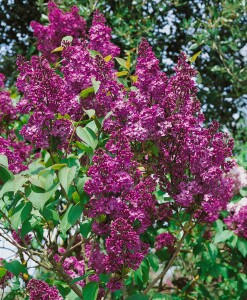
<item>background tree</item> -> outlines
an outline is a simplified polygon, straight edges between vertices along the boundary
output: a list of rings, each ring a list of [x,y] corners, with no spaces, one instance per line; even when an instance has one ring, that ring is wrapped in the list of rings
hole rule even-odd
[[[11,1],[5,0],[1,0],[0,5],[0,72],[5,74],[8,79],[9,83],[12,84],[17,75],[16,70],[16,58],[17,54],[23,54],[28,57],[32,55],[36,48],[31,46],[34,42],[29,24],[34,19],[40,20],[41,16],[41,12],[38,8],[38,2],[29,0],[15,0]]]

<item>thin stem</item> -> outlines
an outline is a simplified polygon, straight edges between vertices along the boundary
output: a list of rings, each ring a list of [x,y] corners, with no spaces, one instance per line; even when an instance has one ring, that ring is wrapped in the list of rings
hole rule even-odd
[[[177,246],[176,250],[173,255],[166,267],[154,280],[150,283],[144,291],[144,292],[142,293],[147,294],[152,287],[162,278],[164,277],[170,268],[173,264],[174,261],[179,253],[182,246],[184,240],[189,232],[190,231],[184,231],[183,235]]]

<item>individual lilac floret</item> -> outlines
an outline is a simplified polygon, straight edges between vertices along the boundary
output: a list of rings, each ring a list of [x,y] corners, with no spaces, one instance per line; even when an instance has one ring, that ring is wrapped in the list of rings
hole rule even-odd
[[[97,10],[94,13],[94,15],[92,25],[89,31],[90,39],[89,48],[93,50],[95,50],[99,52],[105,57],[109,55],[113,57],[119,56],[120,50],[117,46],[110,42],[111,38],[111,28],[105,25],[106,20],[105,19],[103,15]]]
[[[58,290],[54,287],[49,286],[46,282],[40,281],[42,280],[31,279],[28,284],[27,286],[27,290],[28,290],[30,296],[30,300],[61,300],[63,299],[59,294]]]
[[[31,22],[31,26],[34,31],[34,35],[37,39],[37,47],[42,53],[50,62],[55,62],[59,56],[57,54],[51,53],[56,47],[60,46],[62,38],[66,36],[73,36],[73,44],[78,43],[80,38],[85,38],[86,21],[79,15],[79,11],[78,7],[74,6],[72,7],[70,12],[64,12],[58,8],[56,4],[52,0],[48,4],[48,12],[49,24],[48,26],[44,26],[39,23],[35,21]]]
[[[158,250],[163,249],[161,248],[167,247],[169,251],[172,251],[174,249],[174,245],[176,241],[176,237],[173,234],[169,233],[163,233],[159,235],[156,238],[155,248]]]
[[[230,214],[225,220],[225,222],[231,230],[232,229],[239,236],[244,238],[247,239],[247,197],[243,197],[240,201],[236,203],[232,203],[228,204],[227,209],[228,210]]]

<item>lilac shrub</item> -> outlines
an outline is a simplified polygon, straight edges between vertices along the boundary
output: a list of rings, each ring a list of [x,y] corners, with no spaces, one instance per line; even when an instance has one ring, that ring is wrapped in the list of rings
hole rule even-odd
[[[111,30],[106,24],[104,16],[96,10],[93,15],[92,26],[88,29],[76,6],[64,14],[51,0],[48,5],[49,24],[45,26],[35,22],[31,23],[41,56],[32,56],[30,62],[19,56],[17,62],[19,76],[16,84],[22,97],[15,108],[11,103],[10,94],[4,89],[3,76],[0,76],[1,138],[0,154],[8,156],[10,170],[22,176],[23,181],[11,190],[10,199],[6,206],[9,211],[2,215],[11,228],[13,244],[31,259],[36,255],[40,258],[33,260],[65,284],[58,290],[67,295],[67,287],[81,298],[96,286],[99,300],[121,289],[125,293],[124,280],[142,268],[152,254],[164,255],[168,261],[167,266],[154,280],[146,285],[145,294],[164,276],[178,255],[186,238],[196,226],[210,226],[226,208],[231,213],[225,219],[226,224],[240,236],[247,238],[245,233],[246,207],[245,198],[236,204],[228,204],[237,189],[244,186],[234,174],[234,163],[232,159],[233,141],[226,133],[219,132],[219,123],[213,122],[209,127],[205,126],[195,82],[197,74],[183,51],[179,56],[174,75],[169,77],[159,68],[159,62],[147,41],[142,38],[134,72],[129,60],[118,59],[120,49],[111,42]],[[62,299],[57,289],[44,282],[33,278],[28,282],[27,289],[31,299]],[[42,153],[37,170],[20,174],[27,167],[22,164],[27,158],[32,148]],[[31,116],[19,132],[26,141],[17,141],[9,124],[24,114]],[[18,215],[21,209],[18,226],[12,226],[10,219],[14,214]],[[14,198],[19,204],[17,211],[12,210],[10,203]],[[119,73],[114,62],[115,57],[122,67]],[[47,236],[37,228],[38,222],[47,232]],[[17,232],[11,227],[23,228]],[[70,42],[62,39],[68,35]],[[158,199],[158,192],[162,194],[162,199]]]

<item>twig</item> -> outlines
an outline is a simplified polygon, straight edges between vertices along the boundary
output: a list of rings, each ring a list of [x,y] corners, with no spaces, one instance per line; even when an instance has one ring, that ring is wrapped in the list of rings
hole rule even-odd
[[[174,261],[179,253],[182,246],[183,242],[185,238],[189,232],[190,231],[184,231],[183,235],[177,246],[176,250],[173,255],[166,267],[154,280],[150,283],[144,291],[143,294],[147,294],[152,287],[162,278],[163,278],[172,265]]]

